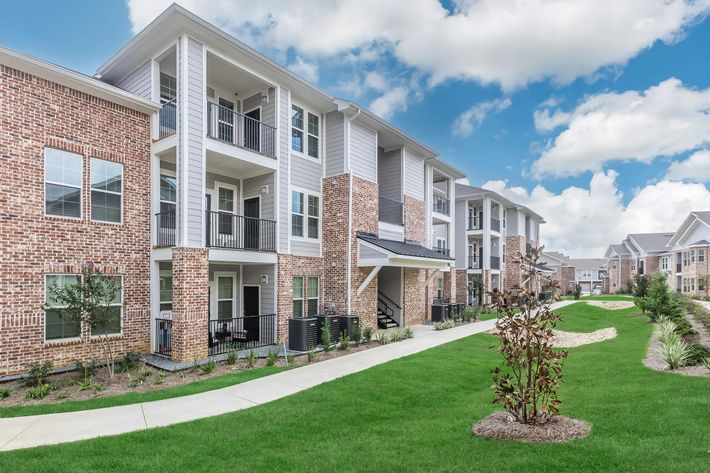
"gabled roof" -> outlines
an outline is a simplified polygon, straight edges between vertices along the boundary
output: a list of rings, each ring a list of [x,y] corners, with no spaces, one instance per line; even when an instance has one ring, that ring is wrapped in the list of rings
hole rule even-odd
[[[478,187],[457,183],[455,191],[456,199],[459,200],[479,196],[492,198],[507,208],[515,208],[523,210],[541,223],[546,223],[542,216],[525,206],[515,203],[504,196],[494,191]]]
[[[605,253],[605,257],[608,258],[612,257],[614,255],[621,257],[630,255],[629,251],[624,244],[611,244]]]
[[[667,250],[667,244],[673,236],[673,233],[665,232],[660,233],[645,233],[629,234],[627,239],[633,242],[640,251],[646,253],[655,253],[665,251]]]
[[[542,255],[555,260],[561,263],[567,263],[570,259],[570,258],[562,253],[554,251],[544,251],[546,252],[542,252]]]
[[[683,222],[672,236],[667,243],[667,247],[671,247],[679,243],[683,236],[687,234],[698,225],[705,225],[710,227],[710,211],[691,211]]]
[[[689,245],[689,247],[706,246],[710,246],[710,242],[707,242],[709,241],[703,239]]]
[[[425,247],[416,242],[408,241],[399,241],[380,238],[371,234],[363,232],[357,232],[357,238],[372,244],[378,247],[386,250],[397,255],[452,261],[454,258],[449,257],[431,249]]]
[[[578,259],[570,259],[568,263],[569,265],[574,267],[577,269],[603,269],[606,264],[606,259],[600,258],[582,258]]]

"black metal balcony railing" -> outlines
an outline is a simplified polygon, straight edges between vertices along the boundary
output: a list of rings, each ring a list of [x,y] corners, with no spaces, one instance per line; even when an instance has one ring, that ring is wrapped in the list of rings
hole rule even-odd
[[[173,209],[172,211],[161,212],[156,214],[156,246],[161,247],[170,247],[175,246],[176,228],[176,213]]]
[[[432,249],[436,252],[444,256],[448,257],[449,255],[450,250],[447,248],[436,246],[435,245]]]
[[[493,231],[500,232],[501,224],[500,220],[495,218],[491,218],[491,230]]]
[[[379,219],[380,221],[397,225],[403,225],[403,203],[399,202],[395,200],[380,196],[379,199]]]
[[[469,255],[468,258],[468,269],[479,269],[479,267],[478,262],[474,256],[475,255]]]
[[[438,195],[434,195],[433,204],[433,208],[434,212],[446,215],[450,215],[450,201],[446,198]]]
[[[172,340],[172,320],[169,319],[155,318],[155,340],[154,353],[167,356],[171,356]]]
[[[216,355],[226,353],[230,350],[242,350],[275,344],[276,314],[254,315],[228,319],[208,320],[208,337],[209,355]]]
[[[682,264],[680,263],[676,263],[676,271],[677,273],[682,272]]]
[[[176,98],[163,104],[159,112],[159,139],[176,133],[176,128],[177,124],[176,120],[177,114],[177,105]]]
[[[500,269],[500,257],[496,257],[492,256],[490,257],[491,269]]]
[[[269,157],[276,158],[276,128],[272,126],[250,117],[214,103],[208,101],[208,136],[240,147],[252,150]]]
[[[240,249],[270,252],[276,251],[276,221],[242,216],[224,212],[212,211],[206,211],[206,246],[233,249]]]

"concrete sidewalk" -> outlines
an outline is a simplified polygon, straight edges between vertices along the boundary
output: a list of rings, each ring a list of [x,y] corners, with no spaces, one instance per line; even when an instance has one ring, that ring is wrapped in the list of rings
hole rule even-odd
[[[434,331],[432,326],[415,326],[415,338],[296,368],[291,370],[220,389],[175,398],[115,407],[63,413],[0,419],[0,451],[5,451],[68,442],[124,433],[189,421],[232,412],[273,401],[335,379],[396,359],[410,355],[493,328],[496,323],[495,319],[466,325],[442,331]],[[563,301],[552,305],[554,309],[571,304],[577,301]]]

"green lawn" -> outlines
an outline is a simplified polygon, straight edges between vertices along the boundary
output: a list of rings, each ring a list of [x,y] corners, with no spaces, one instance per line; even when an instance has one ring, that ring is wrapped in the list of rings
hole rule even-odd
[[[97,398],[79,401],[72,401],[12,407],[0,407],[0,417],[13,417],[94,409],[138,403],[183,396],[221,388],[241,383],[264,376],[270,375],[290,368],[282,367],[263,367],[204,379],[186,384],[147,392],[135,392],[114,396]],[[18,391],[15,395],[22,395]]]
[[[582,296],[580,300],[584,301],[585,300],[614,301],[633,301],[633,297],[629,295],[607,294],[602,294],[600,295],[596,295]],[[566,296],[561,296],[561,300],[574,300],[574,296],[568,295]]]
[[[179,425],[107,438],[0,454],[0,471],[47,472],[141,471],[162,472],[306,471],[469,472],[551,471],[558,472],[701,472],[710,470],[710,379],[686,377],[648,370],[641,364],[652,329],[644,317],[633,316],[634,310],[614,311],[578,304],[563,309],[562,329],[585,331],[616,325],[618,338],[570,350],[565,370],[566,380],[561,392],[563,414],[592,422],[592,434],[586,439],[559,445],[529,444],[487,440],[470,436],[470,425],[492,412],[489,370],[499,362],[493,336],[481,334],[382,365],[253,409]]]

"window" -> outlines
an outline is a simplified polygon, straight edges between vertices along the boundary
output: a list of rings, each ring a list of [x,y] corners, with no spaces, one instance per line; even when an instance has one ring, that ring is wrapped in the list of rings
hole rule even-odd
[[[503,250],[502,255],[502,262],[505,263],[506,261],[506,246],[507,245],[503,244],[502,249]]]
[[[688,253],[687,251],[682,253],[683,261],[683,266],[685,266],[689,265],[690,261],[689,251]]]
[[[319,151],[320,147],[320,120],[319,115],[304,111],[304,109],[296,105],[292,105],[291,120],[291,146],[292,150],[306,155],[319,160],[320,155]]]
[[[317,314],[319,305],[319,277],[299,277],[293,277],[293,283],[292,287],[293,295],[293,318],[308,316],[312,316]]]
[[[97,335],[112,334],[121,334],[122,306],[122,296],[123,292],[121,276],[105,276],[106,279],[110,279],[116,281],[118,284],[119,290],[114,300],[108,303],[107,310],[98,321],[96,327],[94,329]]]
[[[663,257],[661,260],[661,267],[663,270],[667,270],[669,262],[667,257]]]
[[[81,331],[81,325],[79,320],[69,320],[61,317],[62,308],[61,306],[53,310],[45,310],[45,340],[54,340],[80,337]],[[55,286],[60,287],[65,287],[79,282],[80,276],[69,274],[61,274],[57,275],[45,275],[45,303],[50,305],[55,306],[56,302],[51,295],[51,288]]]
[[[292,218],[291,223],[292,229],[291,234],[295,237],[306,237],[310,239],[319,239],[319,230],[320,212],[319,197],[301,192],[292,191]],[[308,227],[304,236],[304,225]],[[304,207],[307,199],[307,209]],[[307,216],[307,222],[303,221]]]
[[[176,229],[176,178],[173,176],[162,174],[160,176],[160,229]]]
[[[590,279],[593,277],[592,272],[592,270],[583,270],[582,273],[582,278],[586,279]]]
[[[689,255],[690,253],[690,263],[694,263],[695,261],[695,252],[694,250],[690,250]]]
[[[99,221],[120,223],[122,220],[122,192],[123,170],[122,164],[99,159],[97,158],[91,158],[90,164],[91,192],[91,220],[95,221]]]
[[[173,280],[171,271],[160,270],[160,278],[159,285],[160,283],[159,295],[160,311],[172,311],[172,284]]]
[[[233,189],[222,187],[218,187],[218,206],[219,216],[218,231],[220,235],[232,235],[234,231],[234,220],[233,216],[234,208],[234,200],[235,192]]]
[[[444,295],[444,282],[443,277],[439,277],[436,284],[437,288],[437,298],[439,299],[443,299]]]
[[[503,228],[506,228],[507,218],[507,211],[508,210],[504,209],[503,210],[502,224]]]
[[[690,281],[690,291],[694,291],[695,289],[695,278],[691,278]]]
[[[705,289],[705,278],[701,277],[699,278],[698,279],[698,290],[700,291],[704,291]]]
[[[233,318],[234,304],[234,277],[230,276],[217,276],[217,313],[218,319],[229,319]]]
[[[47,215],[51,215],[81,219],[82,168],[82,157],[77,154],[50,148],[45,148],[45,211]]]
[[[176,98],[176,78],[165,73],[160,72],[160,100],[161,104],[168,102]]]
[[[698,262],[704,262],[705,260],[705,249],[698,249]]]

